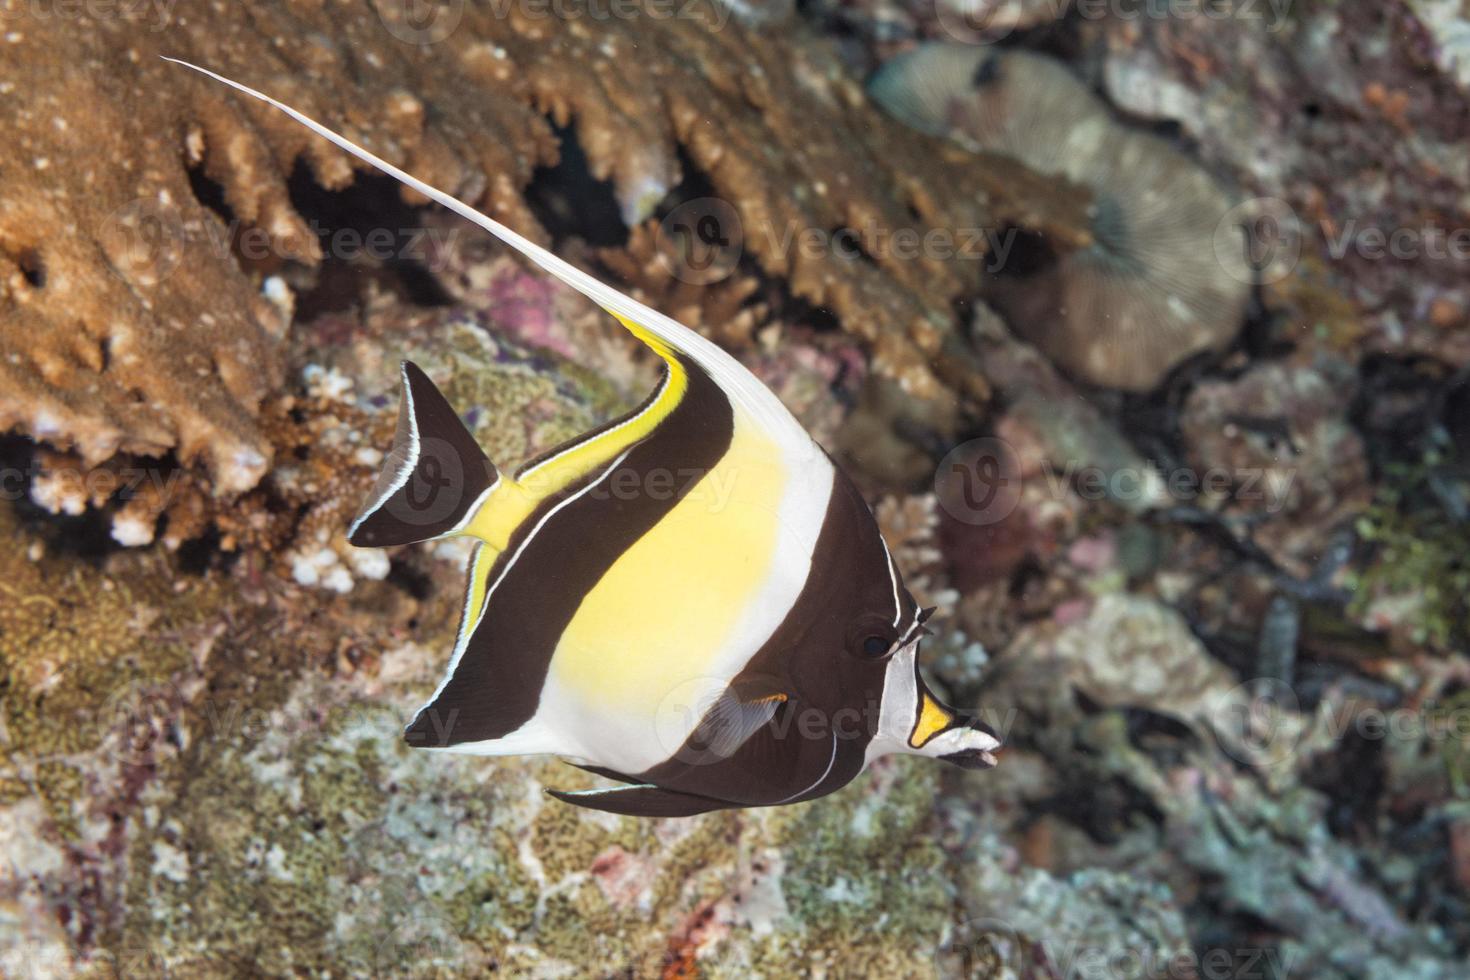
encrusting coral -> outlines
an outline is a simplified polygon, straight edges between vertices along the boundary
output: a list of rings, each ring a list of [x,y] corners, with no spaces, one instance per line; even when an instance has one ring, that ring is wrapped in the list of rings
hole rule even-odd
[[[867,347],[876,368],[923,396],[945,386],[983,397],[954,334],[950,302],[978,285],[984,250],[895,248],[936,228],[1028,227],[1074,245],[1086,244],[1081,194],[1053,188],[1014,164],[977,169],[961,151],[897,135],[826,45],[798,30],[752,40],[719,6],[691,8],[688,16],[598,17],[575,3],[553,16],[538,9],[455,6],[427,25],[385,6],[380,16],[346,16],[324,6],[265,2],[196,11],[82,7],[62,17],[9,0],[0,115],[8,136],[0,156],[8,180],[0,220],[0,425],[79,453],[92,466],[119,452],[205,462],[214,492],[237,492],[255,485],[271,464],[260,408],[282,379],[281,343],[289,301],[277,284],[263,292],[253,277],[287,265],[320,262],[324,244],[293,202],[288,179],[299,160],[321,188],[342,189],[355,174],[344,156],[288,119],[160,60],[161,55],[188,58],[257,85],[342,129],[366,146],[521,229],[544,238],[522,192],[560,154],[553,125],[574,131],[593,177],[611,180],[625,223],[647,219],[684,177],[681,153],[738,216],[747,260],[812,304],[828,307]]]
[[[1231,201],[1212,176],[1157,136],[1131,130],[1113,119],[1105,105],[1059,62],[1029,52],[997,51],[971,45],[934,43],[903,54],[887,62],[869,86],[875,98],[902,120],[927,132],[1017,160],[1040,173],[1055,175],[1091,189],[1094,199],[1091,217],[1092,245],[1059,255],[1026,255],[1025,241],[1013,237],[1002,271],[987,288],[986,297],[1006,314],[1014,328],[1074,375],[1098,385],[1137,390],[1154,388],[1169,370],[1193,354],[1223,347],[1240,331],[1250,286],[1243,270],[1244,237],[1231,222]]]

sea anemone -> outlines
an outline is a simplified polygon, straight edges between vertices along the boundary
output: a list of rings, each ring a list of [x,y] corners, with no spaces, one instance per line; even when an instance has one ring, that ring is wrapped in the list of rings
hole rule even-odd
[[[1093,384],[1131,390],[1151,390],[1176,365],[1201,351],[1222,349],[1236,335],[1243,318],[1249,284],[1232,275],[1219,259],[1217,234],[1232,205],[1228,195],[1210,174],[1161,138],[1116,121],[1102,101],[1060,63],[1037,54],[934,42],[891,59],[870,82],[870,95],[890,113],[915,129],[954,140],[976,151],[1011,157],[1038,172],[1083,185],[1092,191],[1091,246],[1057,255],[1043,241],[1008,232],[999,236],[985,298],[1004,313],[1012,326],[1071,374]],[[1226,228],[1222,237],[1228,248],[1244,247],[1240,231]]]

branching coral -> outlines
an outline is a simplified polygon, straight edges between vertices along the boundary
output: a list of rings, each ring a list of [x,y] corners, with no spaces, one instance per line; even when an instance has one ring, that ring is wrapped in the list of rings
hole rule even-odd
[[[611,180],[627,222],[643,220],[682,176],[679,150],[740,216],[745,249],[764,273],[786,280],[797,297],[830,308],[869,348],[877,369],[930,396],[944,383],[966,391],[973,372],[953,344],[949,303],[980,279],[975,256],[892,248],[895,234],[1006,223],[1043,228],[1062,241],[1085,242],[1080,196],[1057,192],[1016,165],[976,168],[958,151],[895,134],[826,46],[796,31],[751,44],[747,28],[710,8],[698,16],[605,18],[573,3],[554,17],[539,9],[465,7],[455,24],[412,25],[389,6],[378,16],[280,0],[185,11],[81,6],[69,16],[14,1],[6,3],[7,55],[0,77],[0,119],[9,135],[0,157],[7,179],[0,224],[0,425],[79,452],[89,465],[121,452],[205,462],[214,491],[236,492],[254,485],[270,465],[260,406],[282,379],[283,307],[262,295],[250,277],[291,262],[316,263],[322,244],[292,203],[287,180],[299,159],[322,188],[341,188],[354,178],[345,157],[276,112],[242,104],[217,86],[158,60],[164,54],[192,59],[269,89],[380,153],[534,235],[540,231],[521,194],[537,170],[559,157],[551,123],[574,128],[593,176]],[[846,252],[811,244],[810,235],[846,235],[856,246]],[[229,253],[249,234],[264,251],[237,264]]]

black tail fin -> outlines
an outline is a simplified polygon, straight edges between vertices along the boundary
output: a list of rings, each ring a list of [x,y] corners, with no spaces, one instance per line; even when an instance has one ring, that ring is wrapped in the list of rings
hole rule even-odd
[[[401,364],[402,386],[397,432],[379,478],[347,534],[350,544],[366,547],[380,547],[430,540],[460,529],[468,522],[485,491],[496,483],[499,475],[443,395],[416,364],[406,361]]]

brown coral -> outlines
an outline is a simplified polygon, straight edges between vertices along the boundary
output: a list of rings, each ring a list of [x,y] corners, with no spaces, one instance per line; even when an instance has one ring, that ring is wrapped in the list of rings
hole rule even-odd
[[[299,158],[322,187],[341,188],[353,179],[345,157],[289,120],[159,60],[161,54],[189,58],[267,88],[388,157],[522,229],[538,231],[520,192],[559,152],[546,117],[575,129],[594,176],[612,179],[627,219],[641,219],[679,178],[678,147],[741,216],[747,251],[766,274],[786,279],[797,296],[830,309],[870,347],[876,366],[920,394],[938,390],[929,363],[957,390],[970,385],[970,366],[954,343],[949,303],[980,280],[974,255],[903,254],[888,243],[897,230],[1013,224],[1046,228],[1056,240],[1084,242],[1079,199],[1052,190],[1018,166],[981,167],[940,145],[906,136],[874,112],[829,48],[795,31],[752,44],[746,27],[714,16],[606,18],[571,4],[558,20],[538,10],[465,8],[461,21],[415,26],[383,10],[382,18],[278,1],[170,12],[128,7],[67,10],[10,5],[0,115],[9,137],[0,159],[8,178],[0,216],[0,425],[76,450],[92,465],[120,451],[204,461],[217,492],[252,487],[270,464],[259,408],[281,379],[282,305],[266,301],[227,253],[248,232],[270,246],[252,270],[320,259],[320,244],[289,198],[287,178]],[[790,234],[849,231],[860,247],[850,256],[792,246]],[[193,187],[211,180],[232,227],[194,197]]]

